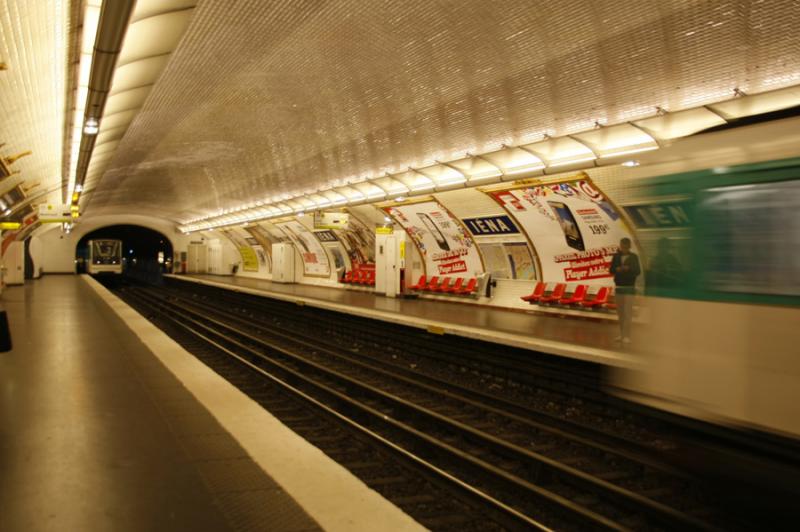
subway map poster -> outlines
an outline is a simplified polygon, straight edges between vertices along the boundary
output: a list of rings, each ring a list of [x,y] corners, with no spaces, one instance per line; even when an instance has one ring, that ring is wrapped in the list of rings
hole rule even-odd
[[[385,211],[399,223],[418,247],[425,263],[425,270],[427,275],[471,277],[484,272],[484,267],[475,242],[466,230],[442,205],[435,201],[428,201],[388,207],[384,207]]]
[[[508,211],[528,235],[540,259],[542,270],[542,279],[546,281],[579,282],[590,284],[609,284],[611,276],[609,270],[611,258],[616,251],[621,237],[632,237],[619,213],[586,176],[581,178],[556,183],[518,187],[486,192]]]

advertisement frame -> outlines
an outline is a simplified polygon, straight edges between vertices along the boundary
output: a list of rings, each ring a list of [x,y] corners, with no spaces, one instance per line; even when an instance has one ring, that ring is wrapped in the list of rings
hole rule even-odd
[[[498,199],[494,193],[531,187],[556,185],[581,180],[587,181],[592,187],[601,192],[604,198],[620,216],[620,221],[630,236],[635,249],[643,259],[647,259],[643,254],[643,249],[638,240],[637,233],[626,212],[617,205],[614,201],[609,198],[608,194],[595,184],[594,180],[585,172],[581,171],[571,175],[562,177],[552,180],[543,180],[539,178],[532,178],[514,181],[507,184],[499,184],[491,186],[478,187],[479,191],[485,194],[496,203],[517,222],[515,215],[502,203]],[[537,265],[538,280],[543,281],[543,269],[541,264],[539,251],[534,244],[523,224],[517,223],[518,227],[528,242],[534,252]]]
[[[412,205],[421,203],[436,202],[447,214],[451,219],[458,223],[464,232],[472,240],[484,274],[486,273],[486,264],[475,237],[463,223],[460,218],[456,217],[435,195],[423,196],[425,197],[415,198],[401,202],[384,202],[376,205],[382,212],[391,217],[393,221],[401,227],[404,232],[406,230],[396,217],[386,210],[395,207],[399,207]],[[427,278],[428,274],[427,263],[424,259],[424,255],[415,240],[409,237],[421,259],[423,273]]]

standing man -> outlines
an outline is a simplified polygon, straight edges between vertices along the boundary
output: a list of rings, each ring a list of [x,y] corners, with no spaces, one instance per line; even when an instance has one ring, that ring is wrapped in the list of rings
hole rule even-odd
[[[631,240],[626,237],[620,240],[618,251],[613,256],[610,268],[610,272],[614,277],[616,288],[615,292],[620,329],[620,335],[615,341],[627,344],[631,343],[630,334],[636,280],[641,270],[638,256],[630,251],[631,247]]]

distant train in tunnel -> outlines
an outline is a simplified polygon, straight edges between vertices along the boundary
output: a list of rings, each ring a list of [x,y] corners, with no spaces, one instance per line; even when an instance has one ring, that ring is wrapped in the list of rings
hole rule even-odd
[[[111,239],[96,239],[88,241],[87,272],[92,275],[105,274],[121,274],[123,270],[122,251],[123,248],[121,240]]]
[[[755,145],[759,140],[752,136],[752,144],[740,147],[755,162],[661,175],[642,169],[631,181],[635,199],[624,207],[634,226],[644,260],[644,296],[641,302],[642,322],[636,350],[641,359],[640,369],[620,372],[612,384],[636,400],[684,415],[796,438],[800,436],[800,269],[800,157],[764,161]],[[796,120],[783,141],[800,138]],[[706,165],[720,164],[708,149]],[[796,156],[796,148],[779,154]]]

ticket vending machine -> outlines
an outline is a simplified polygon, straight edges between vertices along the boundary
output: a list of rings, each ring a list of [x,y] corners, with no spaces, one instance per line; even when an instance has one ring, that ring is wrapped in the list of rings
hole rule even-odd
[[[272,281],[282,283],[292,283],[296,282],[295,275],[295,252],[294,245],[290,243],[273,243],[272,248],[273,266]]]
[[[376,233],[376,262],[375,293],[384,294],[388,297],[397,297],[402,291],[402,272],[405,267],[406,240],[404,232],[393,232],[385,231]]]

